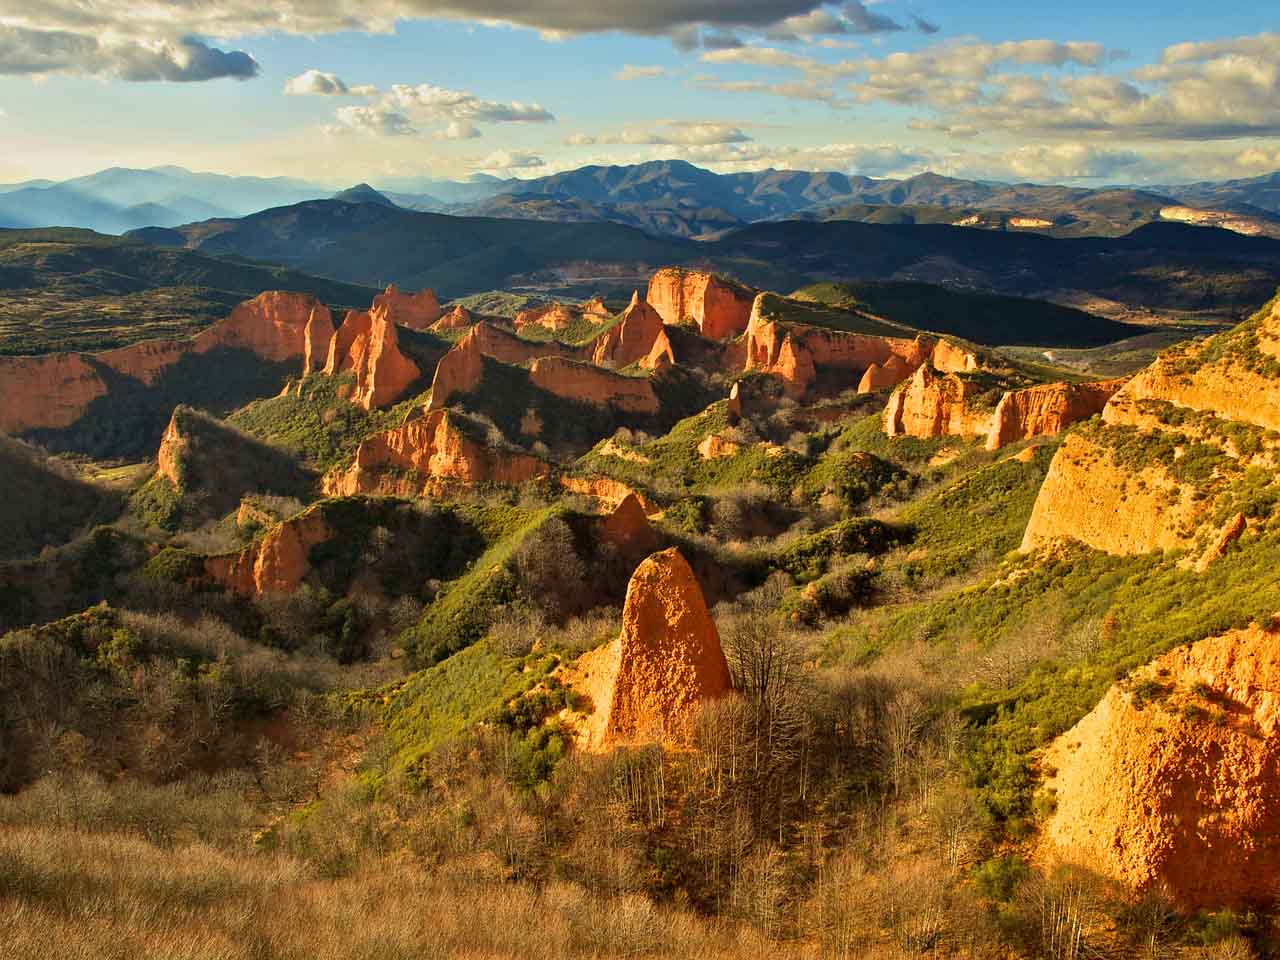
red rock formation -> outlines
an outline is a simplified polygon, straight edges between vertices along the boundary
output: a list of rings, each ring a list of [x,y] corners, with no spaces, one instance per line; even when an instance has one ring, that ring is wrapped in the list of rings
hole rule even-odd
[[[487,356],[502,363],[521,364],[540,357],[564,356],[567,348],[555,343],[531,343],[482,321],[474,326],[438,363],[433,380],[428,410],[443,409],[455,395],[468,393],[478,385],[483,375],[482,357]]]
[[[408,388],[422,376],[420,369],[400,351],[396,325],[381,310],[374,312],[351,311],[331,339],[324,372],[331,376],[350,370],[356,374],[356,388],[350,399],[365,409],[374,409],[392,404],[403,398]]]
[[[530,368],[530,380],[540,388],[561,397],[602,406],[612,406],[620,411],[645,414],[657,413],[660,402],[648,379],[624,376],[608,370],[559,357],[545,357],[534,360]]]
[[[873,361],[867,368],[859,382],[857,390],[860,393],[869,393],[884,389],[891,389],[910,377],[914,370],[905,359],[894,353],[881,364]]]
[[[743,416],[743,409],[741,393],[741,383],[735,382],[732,386],[728,397],[726,411],[731,423],[734,423]]]
[[[446,410],[437,410],[397,428],[364,440],[359,447],[353,464],[345,470],[326,476],[323,491],[331,497],[368,493],[411,497],[445,489],[448,483],[491,483],[515,485],[550,474],[550,465],[534,456],[492,449],[467,435],[455,415]]]
[[[597,537],[601,542],[636,549],[651,549],[657,545],[657,535],[649,524],[645,508],[639,498],[633,494],[628,494],[609,515],[597,522]]]
[[[980,391],[977,385],[954,374],[940,375],[927,364],[920,367],[910,379],[897,387],[891,396],[884,412],[884,432],[890,436],[910,436],[924,438],[951,436],[975,436],[987,434],[991,420],[991,412],[975,408],[974,402]]]
[[[1022,549],[1027,552],[1061,539],[1072,539],[1111,554],[1127,555],[1185,547],[1190,539],[1184,531],[1196,529],[1212,504],[1195,498],[1195,488],[1180,483],[1158,463],[1137,471],[1115,465],[1108,448],[1077,432],[1069,434],[1055,455],[1043,483],[1024,534]]]
[[[1124,378],[1086,383],[1051,383],[1005,393],[996,407],[986,445],[987,450],[995,450],[1021,440],[1060,433],[1072,424],[1101,413],[1108,401],[1125,383]]]
[[[562,476],[559,481],[563,487],[572,492],[597,500],[608,510],[616,509],[621,502],[629,497],[636,499],[647,516],[652,517],[662,514],[661,508],[650,500],[642,493],[614,479],[601,476],[584,477]]]
[[[586,749],[604,749],[623,744],[652,741],[684,746],[690,739],[690,726],[702,701],[721,697],[731,692],[731,679],[719,636],[693,572],[679,551],[673,548],[652,555],[637,567],[628,586],[620,639],[581,658],[567,678],[568,685],[591,698],[594,709],[581,725],[577,742]]]
[[[304,329],[304,355],[303,372],[304,376],[324,366],[327,360],[330,344],[335,332],[330,311],[313,310]]]
[[[431,329],[437,332],[459,329],[471,326],[475,321],[470,311],[459,303],[448,313],[440,317],[432,324]]]
[[[93,400],[107,394],[107,386],[98,372],[82,355],[62,353],[35,357],[0,357],[0,432],[16,434],[35,428],[61,428],[76,422]]]
[[[216,348],[243,348],[269,361],[282,362],[303,355],[305,348],[305,332],[313,313],[319,313],[331,323],[328,308],[311,296],[277,291],[268,291],[235,307],[228,318],[204,330],[194,338],[194,352],[203,353]]]
[[[734,456],[741,452],[741,445],[736,442],[726,439],[718,434],[710,434],[699,444],[697,451],[701,459],[710,460]]]
[[[757,370],[781,377],[788,395],[798,397],[806,392],[822,369],[862,371],[858,388],[862,392],[898,385],[906,380],[927,361],[942,372],[980,369],[981,363],[975,354],[950,342],[923,335],[910,339],[851,333],[803,324],[780,322],[771,312],[776,296],[762,293],[755,301],[745,336],[745,370]]]
[[[1045,785],[1056,793],[1056,809],[1042,831],[1041,846],[1045,859],[1078,863],[1141,891],[1164,883],[1183,909],[1238,907],[1275,895],[1269,881],[1280,875],[1280,681],[1280,632],[1253,626],[1172,651],[1113,687],[1097,707],[1048,749],[1041,767],[1050,772]],[[1140,699],[1135,693],[1140,683],[1146,692]]]
[[[647,365],[651,370],[655,363],[653,355],[660,337],[665,346],[665,352],[671,360],[670,345],[664,334],[662,316],[648,303],[640,299],[637,290],[624,312],[621,321],[602,333],[596,340],[590,351],[592,362],[598,365],[612,364],[617,367],[623,367],[635,363],[648,361]],[[664,352],[659,348],[658,356]]]
[[[231,591],[245,595],[259,597],[271,594],[288,594],[295,591],[309,571],[309,554],[311,547],[330,539],[334,534],[326,522],[321,507],[313,507],[305,512],[272,528],[262,539],[236,554],[206,558],[205,567],[207,575]]]
[[[356,341],[362,337],[367,337],[372,327],[372,317],[369,312],[352,310],[347,313],[342,324],[337,328],[331,339],[323,371],[327,376],[334,376],[346,370],[352,369],[351,350]]]
[[[387,406],[402,398],[410,386],[422,376],[419,368],[401,353],[398,344],[397,326],[378,314],[373,317],[368,335],[359,339],[352,347],[351,358],[356,374],[356,390],[352,400],[366,410]]]
[[[383,293],[375,296],[370,309],[369,313],[380,313],[390,322],[418,330],[427,330],[440,319],[442,311],[436,295],[430,287],[415,294],[405,294],[400,292],[395,284],[390,284]]]
[[[181,488],[183,484],[182,469],[182,459],[188,447],[188,439],[179,431],[177,411],[170,420],[162,437],[157,454],[157,473],[166,478],[176,488]]]
[[[693,572],[679,551],[673,548],[652,555],[636,569],[628,586],[620,640],[620,663],[607,715],[606,740],[617,743],[652,737],[675,743],[688,741],[688,724],[702,700],[721,697],[731,691],[732,683],[718,633]]]
[[[188,353],[204,353],[220,347],[249,349],[267,361],[278,362],[304,355],[306,327],[315,314],[320,325],[329,311],[311,296],[271,291],[236,307],[230,316],[190,339],[146,341],[96,354],[54,354],[37,357],[0,357],[0,432],[19,434],[34,429],[67,427],[81,418],[89,404],[109,391],[102,367],[152,386],[162,373]]]
[[[471,392],[479,383],[483,375],[483,363],[480,340],[476,333],[477,327],[461,339],[438,363],[433,378],[428,410],[440,410],[447,406],[453,397]]]
[[[753,292],[740,285],[708,273],[674,268],[665,268],[655,273],[650,282],[646,298],[665,322],[675,324],[689,320],[697,323],[703,335],[713,339],[720,339],[739,335],[746,329],[752,308]]]

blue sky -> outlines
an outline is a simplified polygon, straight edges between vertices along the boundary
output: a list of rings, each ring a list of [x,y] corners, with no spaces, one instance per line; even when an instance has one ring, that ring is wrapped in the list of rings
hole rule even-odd
[[[1257,2],[1175,5],[1153,2],[1010,5],[983,0],[961,4],[926,0],[824,4],[811,0],[532,0],[277,0],[207,0],[196,6],[161,0],[0,0],[0,181],[79,175],[109,165],[147,166],[168,163],[228,173],[295,176],[335,184],[476,173],[535,176],[588,163],[679,157],[719,170],[789,167],[899,176],[930,169],[959,176],[1062,182],[1150,182],[1254,175],[1280,168],[1280,40]]]

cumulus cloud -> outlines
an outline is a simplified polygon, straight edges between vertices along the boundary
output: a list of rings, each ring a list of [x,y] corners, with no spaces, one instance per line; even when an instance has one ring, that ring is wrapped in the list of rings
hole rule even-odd
[[[754,139],[737,125],[716,121],[691,121],[687,122],[668,122],[657,132],[633,126],[625,127],[621,132],[584,138],[575,142],[579,145],[585,145],[589,143],[643,145],[677,145],[700,146],[749,143]]]
[[[578,132],[571,135],[565,140],[565,144],[571,146],[587,146],[597,144],[596,138],[585,133]]]
[[[1136,152],[1109,150],[1085,144],[1068,143],[1055,145],[1029,145],[1018,148],[1004,156],[1007,166],[1017,177],[1031,179],[1097,179],[1113,177],[1139,165],[1142,159]]]
[[[527,104],[517,101],[506,103],[484,99],[470,93],[425,83],[414,86],[399,84],[393,85],[387,99],[388,103],[406,111],[416,118],[499,123],[551,123],[556,119],[551,112],[536,103]]]
[[[473,168],[480,171],[495,173],[544,167],[546,163],[542,156],[531,152],[498,150],[481,159],[473,162]]]
[[[665,67],[656,65],[639,65],[625,64],[622,69],[615,73],[614,78],[621,81],[627,81],[658,78],[666,73]]]
[[[127,39],[61,30],[40,30],[17,26],[0,25],[0,74],[43,75],[56,73],[101,76],[133,82],[163,81],[174,82],[196,82],[227,77],[245,79],[258,75],[259,66],[252,56],[242,51],[228,51],[211,46],[199,37],[188,35],[175,38]]]
[[[467,140],[482,137],[481,131],[468,121],[462,120],[454,120],[449,123],[442,133],[443,137],[448,140]]]
[[[380,136],[408,136],[418,133],[406,115],[383,105],[343,106],[336,111],[336,118],[340,126],[335,132],[353,131]]]
[[[378,92],[376,87],[369,85],[348,86],[343,80],[336,75],[315,69],[311,69],[286,81],[283,91],[285,95],[298,96],[308,95],[331,96],[372,96]]]

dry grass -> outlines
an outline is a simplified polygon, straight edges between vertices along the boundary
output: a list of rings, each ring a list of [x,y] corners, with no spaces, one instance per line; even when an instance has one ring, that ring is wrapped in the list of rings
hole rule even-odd
[[[165,958],[169,960],[348,960],[352,958],[480,958],[661,957],[706,958],[804,955],[761,939],[751,931],[658,907],[639,895],[599,900],[572,884],[552,883],[541,889],[500,881],[498,864],[483,858],[454,866],[448,874],[429,874],[406,862],[384,860],[337,880],[318,879],[298,859],[229,853],[200,844],[161,849],[135,837],[40,828],[0,828],[0,941],[9,960]]]

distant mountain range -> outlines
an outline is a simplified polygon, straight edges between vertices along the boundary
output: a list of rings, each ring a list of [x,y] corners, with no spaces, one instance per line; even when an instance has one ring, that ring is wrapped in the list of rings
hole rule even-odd
[[[822,280],[909,281],[1045,299],[1119,319],[1233,319],[1269,298],[1280,283],[1280,240],[1179,223],[1149,222],[1121,237],[1058,238],[1015,230],[968,230],[940,224],[789,220],[759,223],[704,241],[659,236],[621,224],[601,222],[552,222],[448,215],[410,211],[391,205],[374,191],[357,190],[353,199],[312,200],[235,219],[213,219],[170,229],[150,228],[129,235],[148,243],[270,263],[349,283],[378,286],[393,282],[410,289],[431,286],[444,298],[495,290],[562,296],[627,293],[643,285],[654,268],[667,264],[704,265],[764,289],[787,290]]]
[[[927,173],[906,179],[880,179],[829,172],[777,171],[718,174],[682,161],[659,161],[627,166],[591,166],[529,180],[476,176],[463,182],[425,178],[391,178],[336,193],[341,200],[375,200],[411,211],[570,223],[618,223],[661,237],[712,239],[758,222],[791,219],[956,225],[998,231],[1043,233],[1055,236],[1120,236],[1146,223],[1170,220],[1216,226],[1247,234],[1280,237],[1280,173],[1250,179],[1145,188],[1115,187],[1093,188],[964,180]],[[283,178],[230,177],[163,167],[146,170],[113,169],[63,182],[36,181],[0,187],[0,227],[81,226],[110,234],[148,226],[171,227],[202,220],[236,218],[267,209],[336,196],[334,186]]]

